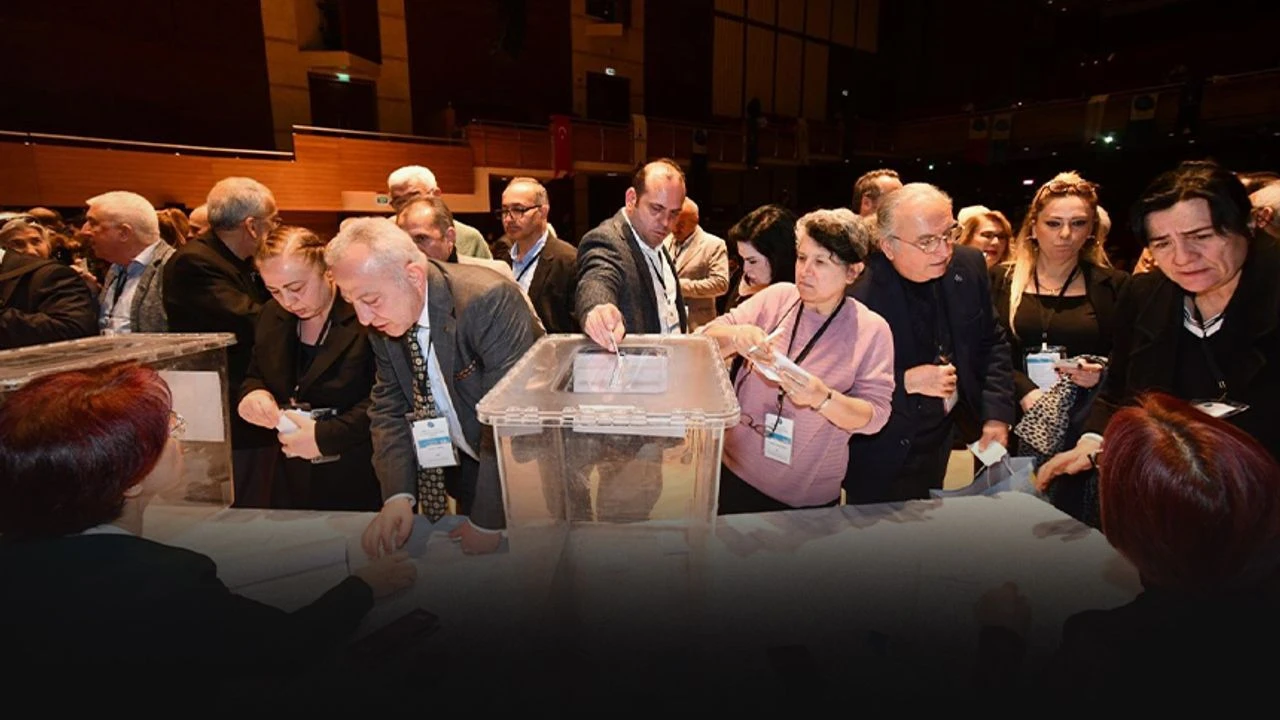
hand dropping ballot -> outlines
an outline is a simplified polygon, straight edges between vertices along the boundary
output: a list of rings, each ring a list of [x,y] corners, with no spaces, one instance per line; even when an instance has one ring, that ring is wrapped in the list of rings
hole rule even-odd
[[[669,378],[669,355],[667,349],[660,347],[621,347],[615,352],[593,347],[584,347],[574,356],[572,389],[576,393],[614,393],[659,394],[666,392]]]

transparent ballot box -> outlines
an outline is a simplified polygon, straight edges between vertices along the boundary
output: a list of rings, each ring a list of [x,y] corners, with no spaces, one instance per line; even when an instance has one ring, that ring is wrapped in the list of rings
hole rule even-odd
[[[514,551],[524,530],[553,527],[577,530],[595,526],[664,523],[674,528],[707,527],[714,521],[724,430],[739,422],[739,405],[714,341],[702,336],[629,335],[620,345],[618,355],[600,348],[584,335],[555,335],[542,337],[478,405],[478,417],[494,431],[510,541]]]
[[[88,368],[121,361],[136,361],[156,369],[171,388],[174,410],[186,420],[187,427],[182,441],[184,473],[182,483],[156,497],[155,503],[229,506],[232,502],[230,416],[226,401],[227,378],[225,348],[235,342],[234,335],[225,333],[208,334],[128,334],[92,337],[28,347],[0,352],[0,402],[6,402],[9,394],[34,378],[53,373]]]

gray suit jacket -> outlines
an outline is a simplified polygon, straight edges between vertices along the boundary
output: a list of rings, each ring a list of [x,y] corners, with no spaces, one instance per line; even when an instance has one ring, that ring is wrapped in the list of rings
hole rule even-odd
[[[578,279],[575,302],[578,320],[584,322],[593,307],[607,303],[615,305],[621,312],[627,333],[661,334],[662,324],[657,299],[647,260],[636,244],[621,209],[615,215],[587,233],[579,243],[577,255]],[[687,316],[683,297],[677,283],[676,300],[682,332],[688,332]]]
[[[456,220],[454,222],[456,238],[455,245],[458,254],[492,261],[492,254],[487,243],[479,229]]]
[[[175,251],[168,243],[161,241],[150,261],[141,274],[136,292],[133,296],[130,312],[131,327],[133,332],[146,333],[161,333],[168,332],[168,321],[163,300],[163,268]],[[100,307],[106,308],[113,285],[123,267],[112,263],[106,274],[100,298]]]
[[[706,232],[699,225],[689,240],[680,248],[672,235],[667,238],[667,249],[674,261],[681,290],[687,305],[690,332],[716,318],[716,298],[725,294],[729,288],[729,270],[726,244],[722,238]]]
[[[463,476],[461,481],[476,487],[471,519],[476,526],[493,529],[506,527],[492,431],[478,423],[476,406],[542,334],[519,286],[483,268],[431,261],[428,268],[428,297],[431,342],[466,441],[479,455],[478,477]],[[384,500],[401,492],[417,496],[417,460],[408,417],[413,413],[413,376],[407,341],[373,332],[369,333],[377,369],[369,411],[374,452],[374,464]]]

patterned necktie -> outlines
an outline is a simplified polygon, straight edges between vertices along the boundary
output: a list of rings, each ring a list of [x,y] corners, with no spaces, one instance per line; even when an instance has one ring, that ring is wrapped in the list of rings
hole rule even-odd
[[[419,326],[415,324],[406,334],[413,366],[414,382],[413,400],[415,421],[439,416],[430,385],[427,368],[427,357],[424,353],[418,337]],[[419,467],[417,477],[420,512],[433,522],[437,521],[447,512],[447,502],[443,469],[439,467],[429,468]]]

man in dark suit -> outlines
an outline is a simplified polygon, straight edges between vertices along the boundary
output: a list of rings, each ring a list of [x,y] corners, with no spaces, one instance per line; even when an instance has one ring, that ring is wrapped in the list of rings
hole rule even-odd
[[[548,333],[577,333],[582,330],[574,313],[575,291],[577,282],[576,249],[568,243],[555,237],[549,230],[548,220],[550,208],[546,188],[534,178],[518,177],[511,181],[503,192],[501,209],[496,212],[511,243],[510,259],[517,281],[529,298]]]
[[[96,335],[98,308],[87,284],[71,268],[53,261],[0,249],[0,350],[17,348]]]
[[[977,440],[982,451],[993,441],[1007,447],[1009,426],[1015,418],[1012,366],[1008,344],[995,315],[984,256],[973,248],[953,246],[959,235],[950,197],[932,185],[914,182],[883,197],[877,216],[880,251],[869,256],[865,270],[848,292],[887,320],[894,334],[895,386],[890,421],[876,436],[854,436],[850,442],[850,461],[844,484],[849,504],[898,501],[928,497],[930,488],[941,488],[957,429],[966,442]]]
[[[352,220],[326,247],[326,262],[342,295],[354,306],[359,321],[377,331],[369,336],[378,368],[370,410],[375,470],[382,489],[383,507],[364,533],[363,546],[371,556],[394,551],[408,539],[416,507],[434,521],[442,513],[445,490],[468,520],[454,532],[466,552],[488,552],[498,548],[505,522],[493,434],[480,424],[475,407],[542,334],[519,288],[485,269],[428,260],[404,231],[382,217]]]
[[[82,232],[87,236],[96,256],[111,264],[106,274],[100,299],[101,315],[100,325],[104,331],[115,333],[163,333],[169,329],[163,302],[163,268],[175,250],[161,239],[156,211],[149,201],[140,195],[125,191],[112,191],[90,199]]]
[[[252,257],[265,238],[280,222],[272,191],[251,178],[231,177],[219,181],[210,191],[206,204],[211,231],[186,243],[167,263],[163,276],[164,305],[171,332],[233,332],[237,342],[227,349],[228,408],[233,407],[251,359],[257,318],[269,295],[253,266]],[[235,504],[239,507],[270,507],[270,485],[278,444],[274,433],[252,425],[233,413],[231,418]]]
[[[676,268],[662,245],[682,209],[685,193],[685,179],[682,170],[671,160],[659,159],[642,166],[634,175],[632,185],[626,191],[624,208],[585,235],[578,246],[578,285],[576,291],[576,309],[586,334],[603,347],[612,348],[629,332],[656,334],[684,333],[687,328],[687,317]]]

